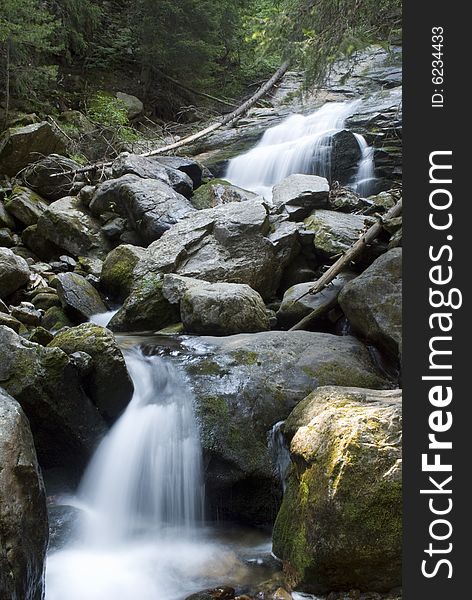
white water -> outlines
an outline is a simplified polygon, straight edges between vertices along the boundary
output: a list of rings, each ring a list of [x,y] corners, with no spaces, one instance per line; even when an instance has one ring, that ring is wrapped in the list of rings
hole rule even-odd
[[[203,496],[200,441],[193,409],[193,397],[185,382],[171,365],[159,357],[146,357],[135,349],[127,354],[126,360],[136,391],[130,405],[100,445],[84,477],[75,506],[82,509],[76,540],[67,547],[49,556],[46,577],[46,600],[179,600],[187,594],[202,588],[211,578],[225,578],[237,563],[233,553],[206,539],[206,533],[201,525]]]
[[[359,145],[362,154],[355,180],[352,188],[361,196],[368,196],[375,178],[374,167],[374,158],[373,156],[374,152],[373,148],[368,145],[365,139],[362,135],[356,133],[355,136]]]
[[[116,310],[109,311],[102,313],[98,313],[90,317],[89,321],[95,324],[103,327],[107,327],[107,326],[113,317],[118,311],[118,309]]]
[[[328,103],[310,115],[292,114],[281,123],[267,130],[258,144],[248,152],[232,159],[229,164],[225,178],[235,185],[259,194],[270,200],[273,186],[292,174],[314,174],[331,179],[331,161],[332,139],[334,134],[344,129],[346,119],[354,113],[359,102],[336,102]],[[351,187],[368,191],[367,180],[373,178],[373,150],[367,144],[361,134],[356,134],[363,155]],[[361,176],[364,181],[363,187],[359,186]],[[364,154],[364,144],[368,149]]]

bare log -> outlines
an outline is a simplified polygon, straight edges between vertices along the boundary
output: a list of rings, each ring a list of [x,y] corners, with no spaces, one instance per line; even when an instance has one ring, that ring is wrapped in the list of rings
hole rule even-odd
[[[353,261],[357,257],[362,253],[365,248],[377,238],[383,229],[383,220],[391,219],[400,215],[402,211],[402,200],[400,199],[389,211],[366,231],[317,281],[313,287],[307,292],[293,302],[297,301],[309,294],[317,294],[327,287],[333,279]],[[318,317],[319,310],[317,308],[305,317],[290,329],[290,331],[300,330],[306,328],[312,321]]]
[[[274,74],[251,98],[246,101],[235,110],[228,114],[221,120],[201,130],[174,143],[168,145],[139,155],[144,157],[148,157],[160,155],[178,149],[206,136],[218,129],[229,124],[241,116],[259,101],[263,96],[267,94],[278,81],[284,77],[290,63],[287,60]],[[106,168],[112,165],[114,161],[100,162],[85,166],[59,175],[74,175],[97,171],[97,170]],[[51,177],[59,176],[54,173]]]

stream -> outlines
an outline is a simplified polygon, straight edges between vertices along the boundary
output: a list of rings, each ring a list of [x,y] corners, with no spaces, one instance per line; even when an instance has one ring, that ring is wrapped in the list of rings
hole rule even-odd
[[[268,579],[280,577],[281,565],[271,554],[270,533],[226,523],[206,523],[204,513],[205,497],[201,447],[192,391],[179,368],[166,357],[145,355],[139,348],[140,339],[125,343],[125,358],[135,389],[133,398],[125,411],[100,444],[86,471],[76,495],[55,497],[55,503],[74,516],[73,522],[64,534],[66,538],[51,544],[46,571],[46,600],[183,600],[190,594],[219,585],[232,585],[239,594],[253,593]],[[267,130],[261,140],[252,150],[230,161],[226,178],[234,184],[270,198],[272,187],[290,174],[301,173],[330,177],[332,144],[333,136],[344,129],[346,119],[355,111],[358,102],[331,102],[308,116],[293,114],[278,125]],[[373,152],[361,134],[356,134],[361,156],[351,188],[366,195],[374,178]],[[283,481],[289,465],[288,452],[281,440],[280,423],[276,423],[269,440],[275,468]],[[92,317],[93,322],[105,326],[113,315],[113,311]],[[294,599],[315,597],[294,593]]]

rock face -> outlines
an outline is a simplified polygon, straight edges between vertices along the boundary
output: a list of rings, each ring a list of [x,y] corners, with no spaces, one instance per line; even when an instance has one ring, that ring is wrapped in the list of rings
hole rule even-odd
[[[62,273],[58,275],[58,283],[57,290],[59,298],[66,312],[72,319],[80,322],[88,320],[93,315],[102,313],[108,311],[96,289],[82,276],[76,273]]]
[[[49,205],[48,209],[39,218],[37,231],[38,235],[42,236],[63,250],[75,256],[85,256],[104,257],[111,248],[110,243],[102,233],[100,228],[100,224],[85,211],[77,197],[65,197]]]
[[[328,210],[316,210],[305,221],[305,225],[307,229],[315,232],[315,248],[323,257],[332,258],[337,255],[343,253],[353,244],[358,240],[362,231],[374,222],[372,218],[359,215],[341,213]]]
[[[71,328],[57,334],[49,346],[61,348],[65,352],[70,355],[76,352],[83,352],[92,357],[92,369],[84,386],[87,394],[98,408],[102,416],[109,422],[113,421],[120,415],[131,399],[133,392],[133,385],[128,374],[124,359],[113,335],[109,330],[91,323],[85,323],[77,327]]]
[[[138,263],[145,255],[145,250],[140,247],[125,244],[119,246],[108,254],[104,262],[100,278],[100,283],[103,290],[121,302],[130,294],[133,282],[133,275],[134,269]]]
[[[272,202],[277,212],[286,212],[291,220],[301,220],[308,216],[314,209],[327,208],[329,195],[329,183],[325,178],[312,175],[295,174],[288,177],[280,183],[274,186],[273,191]]]
[[[112,171],[114,178],[119,178],[128,174],[135,175],[145,179],[154,179],[159,180],[186,197],[190,197],[193,191],[193,184],[192,180],[187,174],[180,170],[166,165],[152,157],[149,158],[131,154],[123,153],[113,162]]]
[[[93,214],[98,216],[108,211],[114,210],[128,220],[128,224],[140,237],[146,245],[161,237],[163,233],[180,220],[195,210],[185,197],[175,191],[167,184],[155,179],[144,179],[135,175],[125,175],[119,178],[108,181],[99,186],[93,197],[90,207]]]
[[[61,154],[65,152],[65,141],[62,135],[47,122],[40,122],[17,128],[7,130],[0,139],[0,173],[10,176],[14,176],[22,169],[31,163],[37,160],[39,154],[44,155],[55,153]]]
[[[263,301],[260,295],[247,285],[243,284],[219,283],[209,283],[201,280],[173,275],[165,275],[163,283],[163,295],[170,303],[179,303],[182,323],[186,332],[205,335],[227,335],[265,331],[269,329],[269,318]]]
[[[345,287],[339,297],[339,302],[346,316],[354,328],[367,339],[394,356],[401,355],[402,343],[402,248],[394,248],[375,260],[370,267]]]
[[[301,590],[316,593],[354,588],[363,590],[386,591],[401,584],[402,512],[401,455],[401,390],[377,391],[348,388],[325,387],[317,390],[297,406],[286,422],[285,429],[288,438],[292,437],[290,449],[293,463],[283,501],[273,532],[273,552],[284,561],[284,568],[291,584]]]
[[[181,354],[175,358],[185,370],[195,393],[205,459],[205,469],[207,490],[214,511],[225,517],[257,523],[270,523],[275,516],[280,498],[280,487],[268,448],[267,437],[274,424],[286,418],[297,403],[318,385],[355,385],[363,387],[383,387],[388,384],[377,373],[364,346],[353,337],[301,331],[289,332],[276,331],[222,337],[184,338],[181,344]]]
[[[44,563],[48,539],[48,526],[45,491],[28,420],[17,402],[0,387],[0,573],[0,597],[6,600],[14,599],[43,600],[43,579]]]
[[[24,187],[16,186],[13,191],[13,193],[5,205],[6,210],[26,227],[36,224],[40,216],[44,213],[48,206],[46,202],[42,198],[32,191]]]
[[[22,178],[27,187],[31,188],[43,197],[51,201],[55,201],[67,196],[74,196],[80,190],[84,183],[80,176],[76,174],[64,175],[65,172],[79,169],[81,165],[66,157],[56,154],[51,154],[32,164],[22,174]]]
[[[313,287],[315,281],[297,284],[290,288],[285,292],[281,306],[277,313],[277,319],[280,324],[286,327],[291,327],[310,313],[315,310],[325,307],[332,307],[333,302],[337,299],[338,295],[345,285],[356,276],[352,273],[345,272],[339,275],[332,281],[331,285],[315,295],[309,294],[309,290]]]
[[[178,312],[162,297],[162,276],[167,273],[174,273],[188,277],[194,277],[210,282],[244,283],[260,293],[263,298],[271,298],[278,288],[284,269],[299,251],[298,229],[294,223],[271,224],[266,206],[262,200],[257,199],[239,203],[232,203],[211,209],[196,212],[174,226],[148,248],[146,257],[138,263],[133,273],[134,284],[130,295],[119,312],[110,323],[111,329],[118,331],[134,331],[161,328],[178,321]]]
[[[26,261],[21,257],[13,253],[10,249],[4,248],[0,248],[0,298],[6,298],[21,287],[28,283],[30,275],[30,270]]]
[[[224,180],[213,180],[200,187],[194,194],[191,200],[194,207],[200,210],[211,208],[224,204],[244,201],[250,199],[256,198],[256,194],[233,185]]]
[[[84,465],[106,428],[96,408],[82,390],[79,374],[72,360],[60,348],[46,348],[23,339],[8,327],[0,326],[0,385],[20,403],[30,422],[39,459],[43,467],[63,465]]]

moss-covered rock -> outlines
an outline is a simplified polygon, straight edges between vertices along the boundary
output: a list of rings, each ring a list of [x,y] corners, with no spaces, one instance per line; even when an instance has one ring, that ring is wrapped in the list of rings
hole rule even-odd
[[[195,191],[191,199],[193,206],[199,210],[204,209],[212,208],[222,204],[244,201],[258,196],[252,192],[243,189],[233,185],[229,182],[223,179],[214,179],[209,182],[202,185]]]
[[[103,290],[119,301],[123,301],[130,293],[133,282],[133,275],[134,269],[137,264],[145,255],[145,250],[141,247],[130,245],[120,245],[109,253],[104,262],[100,278],[100,284]]]
[[[58,283],[57,288],[57,292],[62,305],[67,315],[73,320],[80,323],[86,321],[94,315],[103,313],[108,310],[96,289],[82,276],[76,273],[60,273],[57,277]]]
[[[354,388],[320,387],[296,407],[285,424],[285,434],[290,441],[292,467],[283,501],[273,532],[274,553],[284,561],[284,568],[292,584],[302,590],[318,593],[334,590],[353,589],[385,591],[401,584],[402,512],[401,457],[401,394],[399,390],[377,391]]]
[[[50,343],[49,347],[56,347],[60,348],[69,355],[78,352],[83,352],[92,357],[92,370],[84,383],[84,387],[87,393],[99,410],[101,414],[108,422],[117,418],[129,402],[133,393],[133,385],[129,376],[123,356],[113,335],[108,329],[91,323],[85,323],[76,327],[70,328],[58,333]]]
[[[12,216],[13,216],[26,227],[37,224],[38,218],[44,213],[48,206],[44,199],[33,191],[25,187],[19,186],[15,186],[12,194],[4,206]]]
[[[57,331],[64,327],[69,327],[73,325],[72,321],[68,318],[63,309],[60,307],[53,306],[47,310],[43,316],[42,321],[42,326],[48,330],[53,331],[51,332]]]

